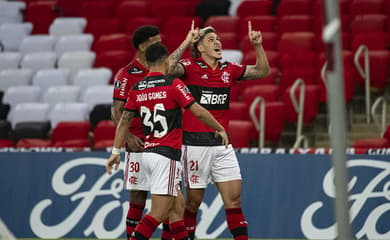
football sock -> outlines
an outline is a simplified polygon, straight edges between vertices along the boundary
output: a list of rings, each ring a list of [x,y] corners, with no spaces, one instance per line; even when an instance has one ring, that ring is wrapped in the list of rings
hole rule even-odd
[[[145,206],[146,205],[142,205],[134,203],[130,203],[129,205],[130,205],[127,216],[126,221],[126,227],[127,239],[130,239],[131,235],[139,222],[142,216]]]
[[[230,209],[225,209],[226,213],[226,216],[228,227],[233,236],[235,240],[248,240],[248,225],[247,221],[246,221],[242,211],[242,208],[228,208]]]
[[[163,227],[162,231],[161,240],[172,240],[172,235],[170,231],[169,218],[167,218],[163,223]]]
[[[188,240],[189,238],[188,233],[187,233],[185,225],[183,220],[181,220],[170,224],[170,226],[171,232],[175,240]]]
[[[150,238],[160,223],[150,215],[145,215],[136,227],[130,239],[131,240],[146,240]]]
[[[193,213],[185,209],[184,216],[184,221],[186,228],[186,230],[190,239],[192,240],[195,238],[195,234],[197,219],[197,212],[195,213]]]

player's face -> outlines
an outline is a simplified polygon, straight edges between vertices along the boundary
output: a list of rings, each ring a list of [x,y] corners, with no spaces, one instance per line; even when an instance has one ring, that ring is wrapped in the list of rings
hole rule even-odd
[[[213,32],[211,33],[206,34],[202,41],[200,43],[198,48],[201,54],[209,57],[217,59],[221,59],[222,57],[222,44],[220,40],[220,39],[216,33]]]
[[[156,35],[152,37],[151,37],[146,41],[141,44],[140,49],[142,49],[143,52],[145,52],[147,48],[151,45],[155,43],[160,43],[161,41],[161,35],[159,34],[157,35]]]

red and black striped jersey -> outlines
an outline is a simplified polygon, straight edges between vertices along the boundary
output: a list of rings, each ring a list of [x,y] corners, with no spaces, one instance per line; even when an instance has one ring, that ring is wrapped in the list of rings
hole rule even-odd
[[[146,78],[135,84],[129,94],[125,107],[125,111],[132,111],[142,118],[142,131],[145,136],[145,152],[155,152],[175,160],[180,160],[182,141],[182,108],[188,108],[195,100],[188,89],[181,80],[159,73],[149,73]]]
[[[206,108],[227,131],[229,122],[228,113],[230,102],[230,91],[233,81],[240,80],[244,74],[245,70],[245,66],[229,62],[218,63],[220,64],[213,70],[203,59],[199,58],[197,59],[190,58],[186,59],[182,59],[179,63],[185,68],[185,74],[181,78],[188,87],[191,93],[199,104]],[[183,117],[183,144],[187,145],[204,146],[209,146],[222,145],[222,141],[219,137],[215,137],[215,130],[205,125],[192,114],[188,111],[185,111]]]
[[[135,60],[126,66],[120,69],[116,75],[114,80],[114,84],[113,99],[120,101],[126,101],[128,97],[128,93],[134,85],[142,79],[148,74],[149,70],[145,68],[144,66],[135,59]],[[142,139],[144,139],[141,128],[141,121],[138,117],[133,120],[129,131]]]

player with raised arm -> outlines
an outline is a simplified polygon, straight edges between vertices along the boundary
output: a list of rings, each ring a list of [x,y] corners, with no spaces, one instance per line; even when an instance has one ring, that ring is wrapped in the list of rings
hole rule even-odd
[[[238,161],[233,148],[221,146],[220,139],[214,135],[211,129],[194,118],[189,112],[185,111],[183,117],[183,150],[182,161],[184,168],[184,179],[186,186],[186,197],[184,218],[190,238],[194,240],[198,211],[204,196],[205,189],[210,181],[215,183],[223,200],[228,227],[235,240],[243,240],[248,239],[247,223],[241,207],[241,196],[242,180]],[[263,78],[267,77],[269,73],[269,64],[262,43],[262,37],[261,32],[252,30],[251,22],[248,22],[248,35],[256,53],[256,64],[244,66],[236,63],[226,62],[220,62],[222,55],[222,44],[216,31],[211,27],[207,27],[200,30],[200,38],[193,46],[193,58],[179,60],[185,49],[180,47],[170,56],[172,61],[179,61],[177,65],[172,64],[169,73],[182,79],[198,103],[211,112],[214,117],[227,129],[229,120],[228,115],[230,96],[230,88],[233,81]]]
[[[160,30],[157,27],[145,25],[138,28],[133,34],[132,39],[132,43],[136,50],[136,54],[135,59],[126,66],[119,70],[115,77],[113,97],[113,102],[111,110],[112,119],[117,126],[118,124],[125,104],[128,96],[129,91],[133,85],[145,77],[149,71],[146,64],[145,53],[147,47],[154,43],[161,42]],[[145,203],[147,196],[147,192],[137,188],[137,181],[133,181],[137,177],[133,167],[138,165],[140,160],[139,152],[143,152],[143,147],[144,137],[142,133],[140,120],[137,116],[129,129],[130,133],[126,143],[126,156],[125,154],[126,164],[124,170],[124,188],[130,191],[130,201],[129,208],[126,219],[126,228],[127,238],[129,239],[136,226],[141,218],[145,207]],[[185,46],[196,40],[195,34],[199,30],[194,28],[194,21],[185,41]],[[161,239],[168,240],[173,238],[169,231],[169,224],[168,220],[163,223],[163,229]]]
[[[144,216],[133,232],[131,239],[149,239],[157,227],[168,215],[174,209],[177,194],[180,190],[179,184],[181,177],[181,165],[180,161],[182,140],[181,118],[182,112],[181,108],[187,108],[197,119],[216,131],[213,133],[220,136],[221,144],[228,146],[228,137],[222,125],[205,109],[198,104],[181,80],[165,75],[169,69],[168,54],[166,47],[159,43],[155,43],[147,49],[145,55],[150,71],[146,78],[135,84],[130,92],[121,118],[117,127],[112,153],[106,165],[107,172],[111,174],[113,165],[117,170],[120,163],[120,148],[128,134],[128,126],[132,124],[132,119],[136,116],[140,116],[142,120],[142,131],[145,137],[144,151],[142,155],[142,160],[136,168],[142,173],[138,179],[138,186],[146,191],[151,191],[152,204],[150,212]],[[185,239],[187,235],[182,217],[169,215],[170,227],[176,239]]]

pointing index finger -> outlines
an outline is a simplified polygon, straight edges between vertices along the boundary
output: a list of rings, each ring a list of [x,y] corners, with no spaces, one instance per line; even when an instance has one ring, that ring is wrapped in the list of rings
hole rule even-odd
[[[194,29],[194,20],[192,20],[191,29],[192,32]]]
[[[249,33],[252,32],[252,27],[250,19],[248,22],[248,31]]]

